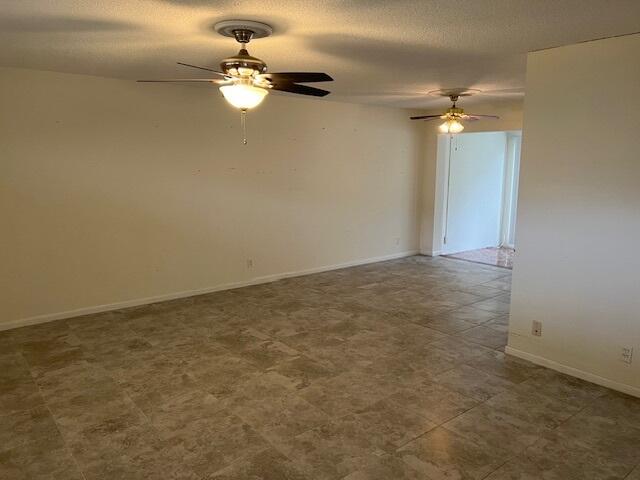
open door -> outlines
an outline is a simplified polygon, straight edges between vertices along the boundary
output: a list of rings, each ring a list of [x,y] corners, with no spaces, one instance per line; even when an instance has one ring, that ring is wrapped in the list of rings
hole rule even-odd
[[[512,247],[515,243],[515,228],[521,132],[483,132],[439,136],[438,143],[439,165],[443,166],[444,172],[442,196],[439,205],[441,205],[442,231],[440,254],[446,255],[497,247]]]

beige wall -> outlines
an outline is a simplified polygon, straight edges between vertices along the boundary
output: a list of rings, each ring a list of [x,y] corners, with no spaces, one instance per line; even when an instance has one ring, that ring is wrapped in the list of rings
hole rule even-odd
[[[438,126],[443,122],[433,121],[420,123],[422,130],[424,163],[422,173],[420,232],[421,241],[420,246],[421,252],[427,255],[437,255],[441,251],[443,223],[437,212],[443,211],[441,203],[446,180],[445,172],[446,166],[437,156]],[[499,120],[486,120],[466,123],[464,133],[522,130],[522,100],[513,100],[512,101],[488,102],[482,102],[465,108],[470,112],[480,114],[494,114],[500,116]],[[426,112],[420,114],[432,114],[441,113],[443,109]],[[458,103],[464,108],[464,98]]]
[[[529,54],[528,64],[517,232],[509,342],[510,352],[577,376],[640,396],[640,258],[637,253],[640,242],[640,97],[640,34],[580,44]],[[621,362],[621,349],[626,346],[634,349],[633,364]],[[532,320],[543,321],[542,338],[530,334]]]
[[[239,113],[228,106],[214,89],[172,85],[153,85],[93,77],[0,68],[0,215],[2,222],[0,297],[0,328],[33,317],[64,316],[75,310],[175,295],[253,281],[265,277],[402,254],[418,249],[417,215],[421,132],[408,118],[408,111],[270,95],[263,105],[248,116],[249,146],[241,145]]]

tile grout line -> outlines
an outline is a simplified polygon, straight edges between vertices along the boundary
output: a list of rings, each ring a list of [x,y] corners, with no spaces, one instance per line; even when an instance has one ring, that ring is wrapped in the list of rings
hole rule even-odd
[[[519,392],[510,386],[503,391],[495,394],[485,399],[481,400],[473,400],[479,403],[455,415],[443,422],[438,421],[432,423],[436,425],[435,426],[411,439],[405,441],[400,445],[396,448],[387,450],[385,446],[385,451],[392,454],[405,447],[409,443],[413,442],[422,437],[427,435],[435,429],[441,427],[447,432],[453,432],[448,428],[454,428],[453,426],[447,427],[445,425],[456,420],[458,418],[477,408],[487,408],[486,405],[494,398],[500,395],[505,394],[508,390],[517,393]],[[455,350],[461,354],[455,356],[455,362],[453,362],[453,366],[449,369],[442,371],[437,375],[444,375],[445,373],[465,365],[471,368],[477,368],[478,371],[497,378],[506,379],[513,378],[513,376],[505,376],[494,374],[493,371],[499,372],[503,373],[507,365],[503,363],[498,364],[494,364],[491,360],[486,367],[481,368],[475,367],[473,363],[473,358],[480,358],[478,357],[471,357],[467,362],[463,361],[457,364],[459,358],[463,358],[466,357],[466,349],[460,350]],[[484,346],[482,343],[478,343],[472,340],[466,339],[462,336],[463,331],[451,334],[446,332],[440,332],[436,329],[431,329],[436,332],[442,333],[442,338],[437,340],[432,340],[424,342],[420,342],[421,347],[423,345],[428,347],[433,344],[441,340],[446,342],[451,341],[460,341],[469,342],[469,350],[474,351],[471,345],[483,346],[483,351],[492,352],[501,351],[498,349]],[[568,422],[588,409],[593,405],[593,402],[586,402],[582,405],[578,404],[579,410],[572,412],[574,413],[566,412],[563,414],[570,413],[568,417],[563,419],[560,421],[551,421],[544,424],[545,425],[550,424],[549,431],[555,431],[563,427]],[[415,385],[421,382],[419,380],[415,382],[402,380],[394,381],[395,376],[389,379],[388,375],[381,375],[379,385],[381,385],[380,392],[392,390],[389,387],[404,385],[403,389],[404,388],[414,388]],[[413,373],[409,373],[409,370],[413,370],[411,367],[406,373],[405,377],[409,380],[411,380],[415,378],[418,379],[424,376],[426,381],[427,380],[432,382],[440,388],[450,391],[454,392],[467,398],[467,396],[450,389],[444,385],[433,379],[433,376],[419,375],[414,376]],[[271,446],[278,452],[284,456],[289,462],[293,461],[285,453],[277,448],[271,441],[261,435],[263,435],[260,430],[255,429],[257,434],[262,438],[265,443],[264,448],[259,450],[259,452],[253,452],[257,455],[263,452]],[[512,454],[502,463],[493,470],[485,475],[482,475],[482,478],[486,478],[487,476],[491,476],[494,472],[502,468],[507,464],[522,455],[522,453],[515,453],[519,451],[519,448],[516,448],[514,453]],[[427,328],[432,328],[427,325],[423,325],[412,320],[413,317],[410,315],[402,316],[399,320],[398,326],[401,327],[413,325],[419,326]],[[379,402],[387,400],[391,402],[395,402],[389,398],[397,393],[398,389],[395,389],[392,393],[388,393],[387,395],[367,403],[366,407],[360,407],[358,411],[362,409],[368,409],[373,405]],[[454,432],[452,433],[465,439],[465,442],[470,440],[473,444],[482,446],[486,440],[483,436],[478,436],[476,440],[472,440],[466,437],[474,432],[465,432],[465,434],[457,433]],[[38,359],[31,359],[35,366],[33,370],[30,367],[24,356],[20,354],[22,360],[20,360],[26,364],[32,380],[35,381],[34,376],[34,372],[37,372],[41,363]],[[83,470],[82,470],[77,462],[77,459],[69,451],[69,447],[66,441],[63,436],[64,447],[71,457],[75,463],[76,467],[81,475],[86,480],[86,477]],[[410,433],[408,425],[415,425],[419,422],[413,422],[409,423],[403,422],[398,422],[397,426],[399,430],[398,433]],[[261,334],[275,342],[282,342],[285,346],[287,343],[280,336],[264,333],[261,329],[260,332]],[[546,438],[540,435],[536,435],[537,438],[534,437],[534,441],[529,445],[523,448],[522,452],[525,452],[529,449],[538,444],[538,442],[542,441]],[[55,403],[53,402],[45,402],[43,397],[44,406],[48,410],[49,414],[53,419],[55,424],[58,431],[58,434],[62,436],[61,432],[60,427],[53,417],[53,413],[49,407],[49,403]],[[368,459],[370,455],[375,455],[375,448],[373,447],[369,448],[367,447],[362,454],[358,454],[364,459],[366,454],[366,459]],[[335,418],[331,418],[330,415],[327,422],[331,421],[335,421],[353,415],[357,415],[356,411],[347,413]],[[320,363],[324,365],[323,363],[313,358],[310,354],[310,352],[304,351],[299,351],[297,348],[291,347],[292,349],[297,351],[299,355],[305,356],[309,356],[314,362]],[[249,458],[253,458],[253,454],[250,456],[244,456],[240,458],[233,460],[230,464],[222,468],[227,468],[231,465],[236,465],[242,461]],[[551,394],[556,393],[555,396],[551,395],[545,395],[545,397],[551,400],[555,400],[558,395],[564,396],[560,394],[563,392],[555,392],[555,390],[551,390],[547,389]],[[421,357],[415,357],[419,359],[419,362],[414,361],[412,362],[410,361],[405,365],[409,367],[417,363],[421,364],[425,364],[425,359]],[[412,411],[421,418],[425,418],[428,420],[431,420],[426,417],[422,416],[420,410],[414,410],[411,408],[407,408],[407,411]],[[336,308],[340,309],[340,305],[345,306],[348,302],[344,301],[340,301],[342,297],[336,300]],[[533,425],[537,425],[538,424],[537,420],[539,420],[539,415],[535,415],[531,420],[526,420]],[[306,307],[307,304],[312,307],[315,305],[316,299],[312,296],[308,302],[304,301]],[[515,427],[519,432],[521,428],[526,432],[530,429],[525,425],[516,424]],[[445,272],[445,274],[450,274],[453,276],[464,275],[464,272],[457,272],[453,271]],[[291,390],[290,393],[305,401],[305,398],[299,397],[300,390]],[[296,435],[301,435],[309,431],[319,428],[317,425],[301,432]],[[484,325],[492,321],[491,319],[476,325],[473,327],[469,327],[468,331],[469,330],[476,327]],[[344,372],[354,370],[349,367],[345,367],[345,369],[337,371],[336,375],[340,375],[344,370]],[[136,402],[133,402],[130,395],[134,393],[129,393],[123,392],[131,402],[133,404],[137,406]],[[387,436],[382,436],[381,439],[385,441],[384,446],[393,444],[387,442]],[[36,385],[41,396],[43,391],[41,387],[40,388],[40,383],[36,382]],[[331,298],[332,293],[328,292],[325,294],[323,294],[323,298]],[[367,359],[371,356],[376,354],[377,352],[371,350],[366,357]],[[398,370],[399,374],[395,374],[396,377],[401,377],[403,374],[403,370]],[[474,303],[477,303],[486,300],[488,300],[495,297],[490,297],[485,299],[483,296],[478,296],[484,299]],[[413,330],[411,327],[406,329],[407,332],[420,332],[417,330]],[[529,370],[515,371],[514,373],[518,374],[525,373]],[[375,465],[377,461],[375,459],[367,463],[368,466],[370,464]],[[494,442],[496,445],[496,449],[500,449],[501,445],[499,442]],[[598,395],[593,395],[594,400],[597,396],[605,395],[605,393],[597,394],[599,392],[594,392]],[[509,412],[508,408],[509,404],[502,405],[508,409],[503,411],[506,413]],[[290,435],[281,435],[282,439],[290,438]],[[625,475],[625,478],[628,477],[635,467],[632,467],[630,472]],[[380,317],[379,320],[384,322],[387,321],[385,317]],[[259,368],[259,369],[263,375],[267,369]],[[143,418],[149,419],[143,411],[141,411]],[[277,435],[273,437],[277,443],[279,441],[279,437]],[[41,382],[46,391],[47,382]],[[239,415],[239,418],[244,422],[242,423],[247,423],[242,416]],[[299,426],[304,427],[310,423],[305,422]],[[75,440],[73,436],[70,436],[70,440],[75,444]],[[361,398],[366,400],[367,395],[359,395]],[[416,348],[416,352],[423,352],[423,350],[419,348]],[[325,419],[320,418],[322,424],[325,424]],[[356,368],[354,373],[358,374],[360,370]],[[519,384],[528,381],[526,380],[515,383]],[[350,475],[355,472],[346,473],[346,477]],[[518,375],[515,375],[515,379],[522,378]],[[235,355],[242,355],[236,352],[231,352]],[[443,362],[445,366],[450,366],[446,364],[452,362]],[[361,467],[357,467],[354,471],[359,471]],[[271,307],[269,306],[264,307],[268,310]],[[371,328],[370,331],[375,331],[375,328]],[[451,347],[453,353],[454,347],[452,344]],[[184,321],[187,321],[189,318],[185,317]],[[414,402],[410,405],[415,405],[418,403]],[[316,384],[315,382],[311,382],[310,385]],[[70,463],[68,468],[73,468]],[[357,341],[355,345],[356,346],[360,344]],[[428,348],[424,348],[424,352],[426,352]],[[288,445],[285,441],[282,445]],[[467,386],[461,390],[464,390],[469,387]],[[344,336],[345,339],[349,338],[348,336]],[[486,284],[494,280],[489,280]],[[271,306],[274,302],[269,302]],[[352,344],[351,349],[355,348]],[[431,351],[435,348],[430,347]],[[496,410],[497,414],[501,411]],[[519,416],[516,412],[516,417],[520,417]],[[339,473],[335,476],[341,476]],[[497,315],[494,319],[501,315]],[[266,318],[267,322],[268,322],[269,318]],[[45,340],[50,336],[46,334],[47,338]],[[535,383],[531,386],[535,387]],[[471,382],[472,387],[474,382]],[[471,390],[472,394],[475,391]],[[406,359],[411,360],[410,357]],[[247,361],[252,362],[251,359]],[[393,406],[392,410],[396,408]],[[495,407],[498,408],[499,404]],[[324,348],[323,346],[318,348]],[[389,365],[393,365],[390,362]],[[376,373],[376,379],[378,376]],[[559,418],[562,418],[561,414]],[[313,471],[315,472],[315,466]],[[374,358],[379,358],[377,357],[371,357]],[[367,375],[366,373],[362,375]],[[590,401],[592,399],[589,397]],[[382,292],[383,294],[386,292]],[[503,294],[499,294],[498,296]],[[188,367],[184,367],[185,369]],[[516,431],[514,435],[517,433]],[[526,443],[526,441],[522,443]],[[500,459],[496,459],[499,461]],[[634,460],[632,457],[632,461]],[[88,470],[89,472],[92,470]],[[259,307],[261,306],[257,305]],[[368,342],[368,336],[367,339]],[[375,369],[374,372],[375,375]],[[378,450],[380,452],[382,451]]]
[[[438,426],[455,435],[461,435],[457,433],[452,431],[446,427],[446,424],[479,407],[488,403],[492,399],[511,390],[511,388],[490,397],[483,401],[481,401],[473,407],[453,417],[440,425]],[[517,454],[510,454],[507,459],[501,464],[482,478],[486,478],[501,468],[519,455],[521,455],[527,450],[543,439],[540,436],[531,444],[525,447],[522,451]],[[551,432],[585,409],[585,406],[551,429]],[[483,445],[471,438],[462,435],[461,436],[479,447],[483,448],[489,445]]]
[[[566,423],[571,419],[588,408],[588,405],[585,405],[581,408],[575,412],[565,419],[559,422],[558,424],[551,428],[549,428],[549,431],[556,431],[560,427]],[[544,440],[541,435],[536,440],[521,451],[518,455],[523,455],[526,451],[535,446],[540,442]],[[561,400],[557,400],[548,396],[543,394],[543,396],[549,398],[554,401],[556,401],[568,406],[571,405]],[[490,475],[496,471],[503,466],[510,462],[515,457],[510,458],[503,464],[497,469],[488,474]]]
[[[26,359],[24,359],[25,363],[27,364],[30,375],[37,387],[40,395],[49,414],[64,445],[64,448],[76,467],[82,478],[82,479],[87,480],[87,478],[84,471],[81,467],[72,450],[69,445],[67,440],[60,429],[60,427],[42,391],[40,384],[34,376],[31,367]],[[22,353],[19,354],[22,356]]]

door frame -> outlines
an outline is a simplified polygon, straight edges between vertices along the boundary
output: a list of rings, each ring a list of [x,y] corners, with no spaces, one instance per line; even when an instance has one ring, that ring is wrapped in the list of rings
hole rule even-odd
[[[505,163],[501,224],[500,229],[500,246],[504,246],[510,248],[515,248],[515,234],[519,178],[522,131],[507,131]]]
[[[445,241],[444,243],[447,228],[450,175],[450,170],[452,139],[453,134],[438,134],[436,149],[436,177],[434,211],[433,249],[430,256],[436,256],[446,254]],[[498,130],[496,131],[468,132],[467,134],[478,133],[506,133],[505,150],[505,169],[510,167],[509,178],[510,186],[509,190],[510,196],[505,198],[505,188],[503,188],[503,200],[501,206],[500,241],[506,246],[514,247],[504,242],[506,238],[504,227],[508,224],[508,233],[514,234],[517,208],[517,200],[522,130]],[[505,205],[509,205],[509,216],[505,219]],[[511,158],[513,163],[509,161],[510,148],[513,154]],[[506,167],[510,163],[515,166]],[[507,180],[507,175],[505,175],[505,183]],[[514,148],[516,142],[518,147]]]

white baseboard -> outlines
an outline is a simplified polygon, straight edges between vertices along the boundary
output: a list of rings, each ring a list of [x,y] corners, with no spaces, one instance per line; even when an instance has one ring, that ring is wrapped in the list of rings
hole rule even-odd
[[[439,250],[434,250],[432,251],[426,251],[428,252],[421,251],[420,254],[432,257],[440,256],[443,253]]]
[[[0,323],[0,331],[6,330],[53,321],[137,306],[199,295],[277,281],[281,279],[306,275],[373,263],[401,258],[419,254],[419,250],[411,250],[392,254],[313,268],[258,277],[245,281],[222,284],[215,286],[148,297],[83,308],[67,311],[41,315]]]
[[[505,346],[505,353],[531,362],[535,364],[549,368],[590,382],[596,384],[640,398],[640,388],[618,382],[572,367],[526,352],[509,346]]]

